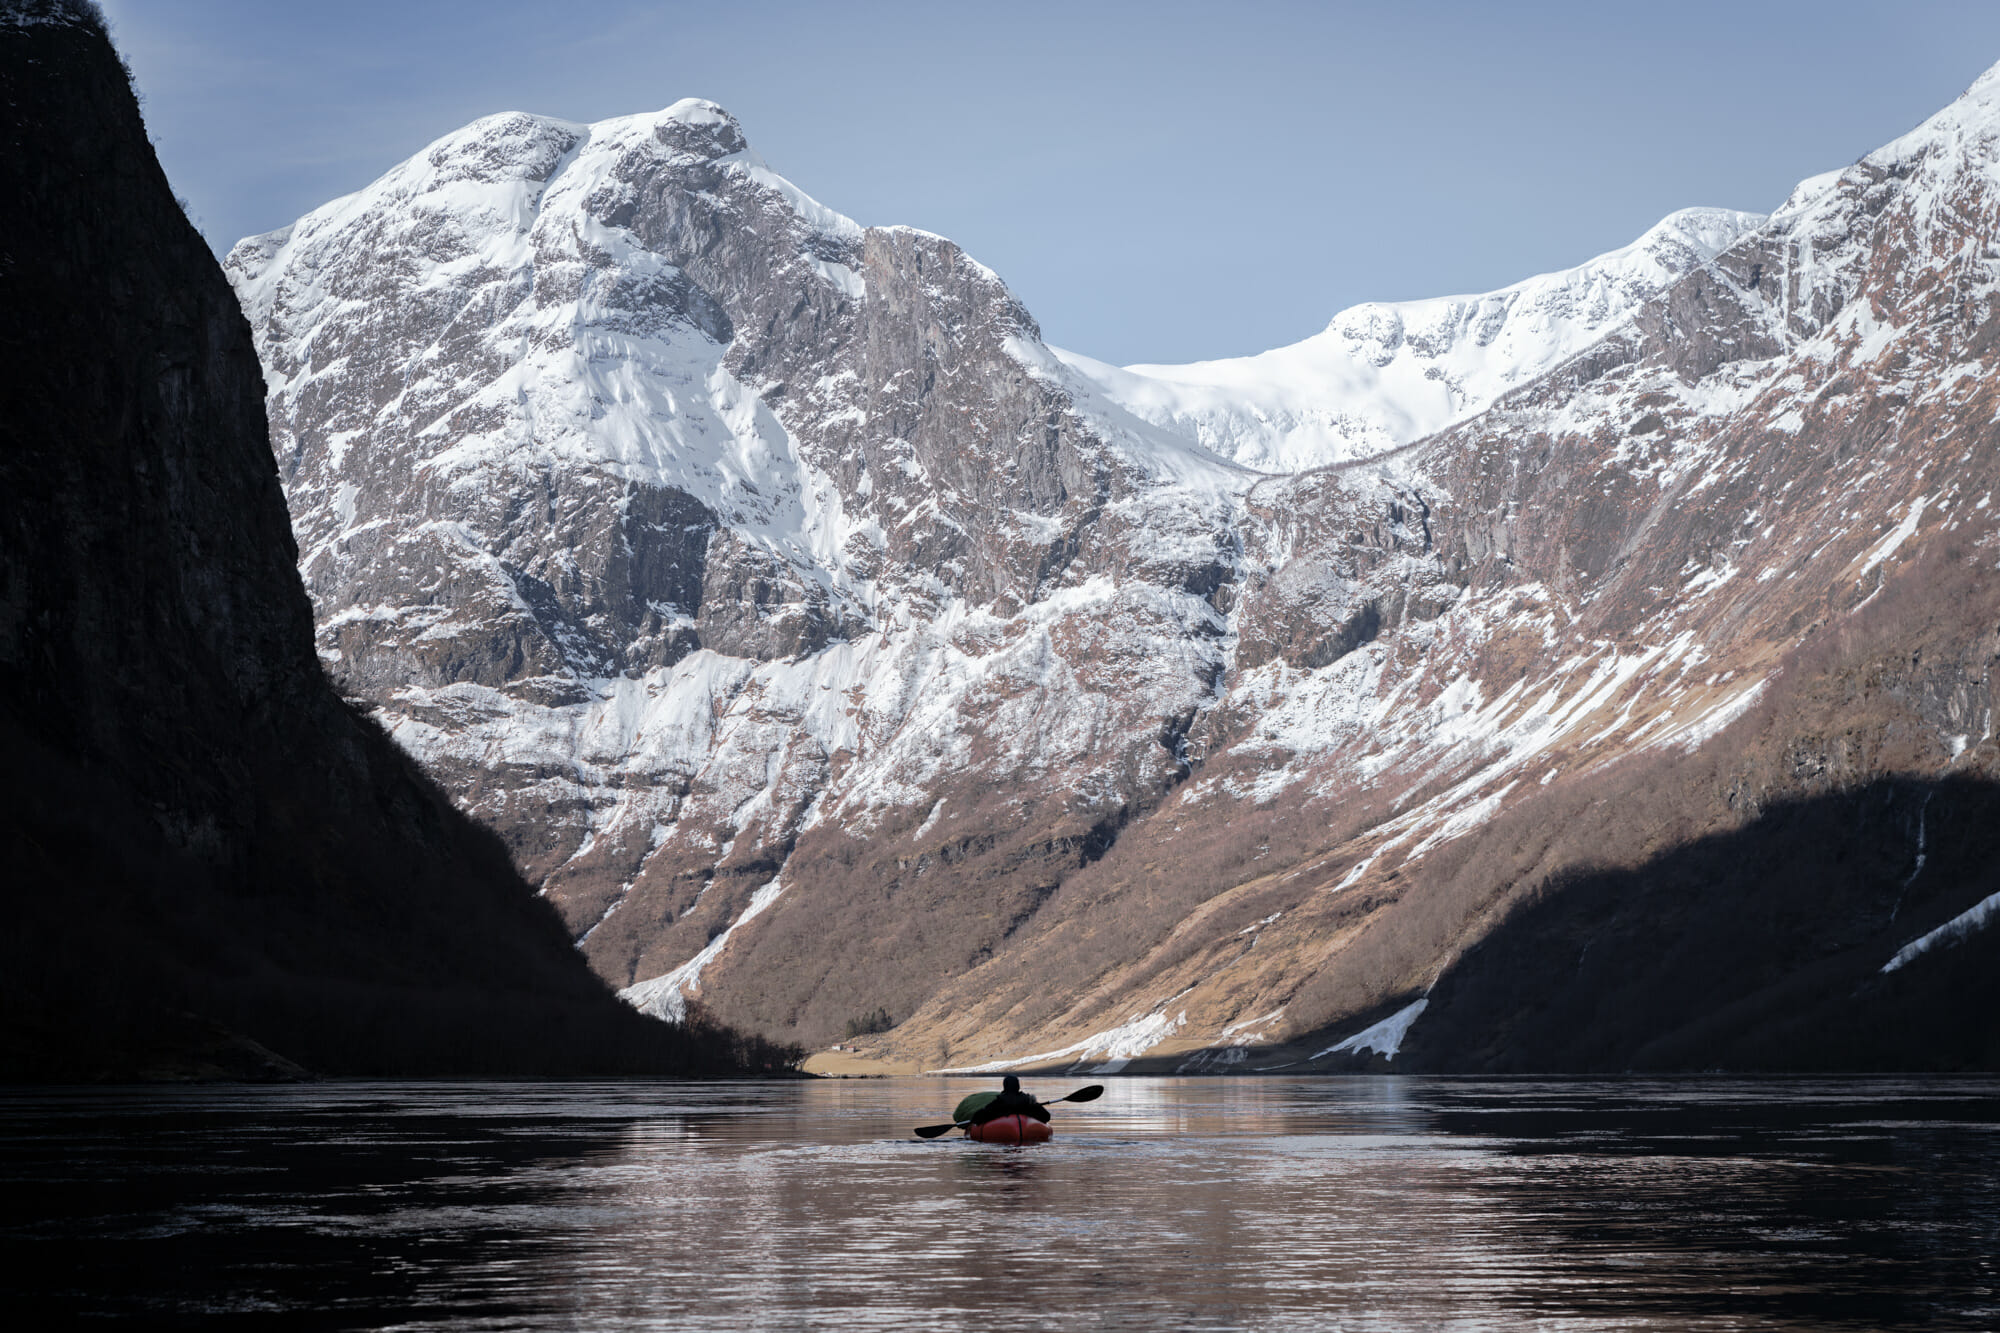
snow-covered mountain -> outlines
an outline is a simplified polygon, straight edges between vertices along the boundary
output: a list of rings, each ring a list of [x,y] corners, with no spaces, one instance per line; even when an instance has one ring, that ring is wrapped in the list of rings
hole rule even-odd
[[[1143,799],[1180,770],[1171,731],[1194,716],[1223,670],[1227,629],[1215,604],[1234,555],[1229,517],[1254,475],[1144,423],[1088,420],[1060,384],[1063,369],[999,279],[941,238],[904,228],[863,229],[815,203],[759,163],[726,113],[690,100],[657,114],[586,126],[512,114],[479,122],[285,231],[243,242],[228,261],[268,365],[271,422],[330,668],[348,689],[381,705],[397,736],[498,829],[570,917],[598,965],[623,985],[713,958],[721,934],[785,890],[789,852],[807,831],[829,822],[856,835],[909,812],[942,835],[973,826],[1033,830],[1023,864],[1051,863],[1043,881],[1011,886],[1009,915],[951,935],[956,961],[996,942],[1111,810]],[[872,942],[893,982],[888,1000],[910,1006],[939,964]],[[1114,691],[1075,674],[1114,657],[1127,661]],[[988,772],[937,813],[976,753]]]
[[[1869,870],[1836,912],[1796,888],[1764,914],[1790,922],[1713,983],[1684,984],[1695,945],[1667,951],[1682,1030],[1719,1004],[1782,1006],[1801,955],[1855,978],[1975,901],[1973,839],[1933,856],[1928,819],[1975,820],[1985,789],[1941,794],[1940,774],[1989,774],[1994,474],[1997,75],[1921,129],[1844,172],[1809,181],[1769,219],[1705,209],[1674,215],[1626,250],[1489,296],[1346,311],[1317,339],[1242,362],[1120,371],[1050,349],[1000,279],[939,236],[852,224],[769,171],[725,112],[703,101],[588,127],[517,114],[480,121],[282,232],[242,242],[228,263],[268,368],[270,418],[329,670],[511,846],[603,973],[656,1013],[697,995],[731,1019],[812,1042],[893,1021],[863,1048],[908,1065],[1154,1061],[1334,1066],[1397,1049],[1440,1069],[1494,1063],[1463,996],[1483,995],[1478,949],[1536,904],[1558,913],[1581,865],[1645,867],[1707,836],[1773,847],[1815,817],[1856,828],[1855,793],[1893,773],[1882,846],[1912,849],[1920,872]],[[1945,971],[1912,968],[1815,1003],[1813,1030],[1860,1031],[1855,995],[1897,1023],[1942,1001]],[[1635,940],[1711,929],[1666,905],[1631,909]]]
[[[1254,356],[1181,365],[1113,367],[1069,351],[1057,353],[1112,401],[1141,419],[1189,438],[1250,468],[1287,473],[1385,452],[1482,412],[1507,391],[1531,381],[1605,335],[1670,283],[1706,262],[1764,219],[1762,215],[1715,208],[1691,208],[1670,215],[1632,243],[1569,270],[1537,276],[1487,294],[1355,306],[1337,313],[1320,335]]]

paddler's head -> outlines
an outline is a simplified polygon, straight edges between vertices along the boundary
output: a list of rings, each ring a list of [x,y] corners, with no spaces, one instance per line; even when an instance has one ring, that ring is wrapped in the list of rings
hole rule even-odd
[[[1003,1091],[1008,1092],[1019,1092],[1020,1084],[1019,1078],[1011,1074],[1003,1077]]]

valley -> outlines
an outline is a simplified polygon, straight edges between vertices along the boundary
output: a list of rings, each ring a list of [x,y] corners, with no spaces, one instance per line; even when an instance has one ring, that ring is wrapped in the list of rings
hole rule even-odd
[[[1049,345],[1000,277],[942,236],[852,222],[774,173],[728,111],[699,99],[591,126],[514,113],[480,120],[286,229],[239,243],[226,264],[265,364],[269,423],[326,669],[468,812],[494,829],[599,973],[645,1011],[673,1018],[692,997],[733,1024],[903,1069],[1053,1067],[1116,1071],[1516,1068],[1490,1034],[1516,1025],[1490,956],[1578,886],[1652,980],[1644,1003],[1580,969],[1550,999],[1604,1021],[1534,1047],[1548,1068],[1707,1067],[1693,1033],[1733,1004],[1764,1030],[1728,1067],[1771,1068],[1779,1030],[1860,1031],[1854,1015],[1896,1013],[1901,1038],[1827,1038],[1793,1052],[1810,1067],[1956,1068],[1995,1060],[1993,1029],[1962,977],[1995,947],[1981,932],[1889,977],[1878,969],[1913,940],[1991,898],[1982,838],[1996,804],[1990,667],[2000,649],[1993,335],[2000,268],[2000,72],[1921,126],[1845,170],[1806,180],[1770,214],[1684,209],[1618,252],[1490,294],[1344,310],[1313,340],[1234,362],[1115,368]],[[1821,829],[1866,827],[1867,846],[1815,876],[1753,875],[1712,905],[1684,883],[1686,848],[1732,846],[1731,866],[1809,856]],[[1716,989],[1718,923],[1747,912],[1728,986]]]

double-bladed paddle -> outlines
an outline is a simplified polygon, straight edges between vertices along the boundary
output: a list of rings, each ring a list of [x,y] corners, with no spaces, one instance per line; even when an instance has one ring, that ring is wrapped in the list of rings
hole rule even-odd
[[[1095,1100],[1105,1092],[1104,1085],[1090,1085],[1065,1096],[1039,1103],[1044,1106],[1065,1102],[1086,1102]],[[967,1120],[950,1123],[915,1128],[914,1132],[918,1137],[929,1139],[937,1137],[953,1129],[966,1126],[974,1122]]]

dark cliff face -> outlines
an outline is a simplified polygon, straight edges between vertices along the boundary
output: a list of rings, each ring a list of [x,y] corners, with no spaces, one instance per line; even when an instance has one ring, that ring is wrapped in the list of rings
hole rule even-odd
[[[9,863],[0,1037],[10,1078],[275,1073],[290,1059],[318,1071],[440,1073],[720,1070],[727,1060],[697,1056],[684,1034],[631,1013],[591,975],[490,834],[459,815],[375,725],[343,704],[323,676],[264,419],[262,378],[243,316],[212,255],[179,210],[150,148],[128,80],[94,14],[72,4],[17,0],[0,6],[0,97],[7,107],[0,164],[0,484],[0,833]]]

